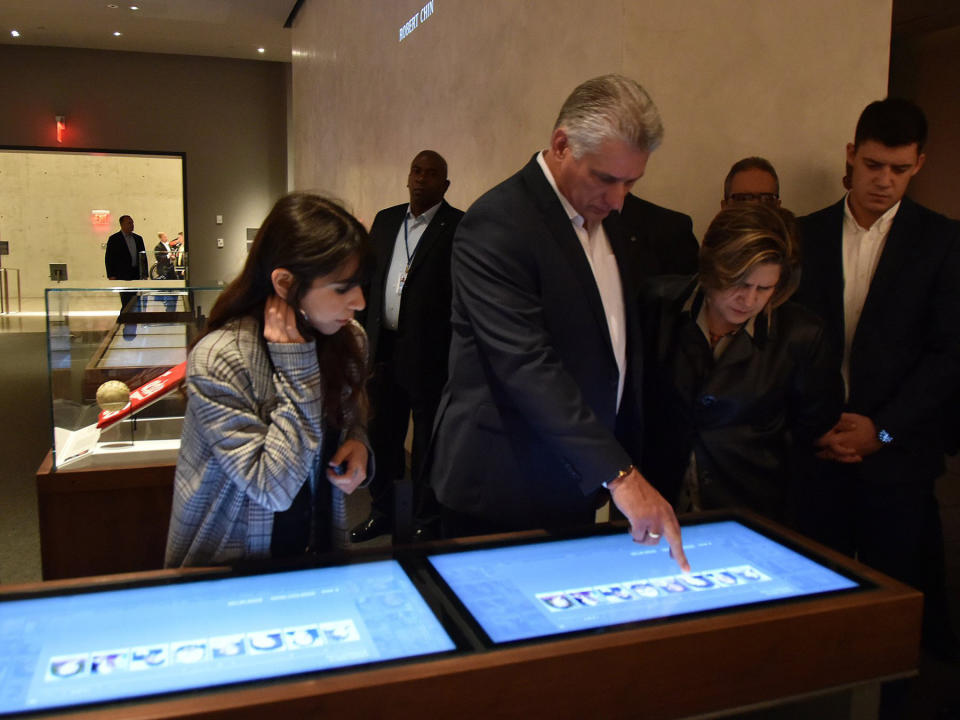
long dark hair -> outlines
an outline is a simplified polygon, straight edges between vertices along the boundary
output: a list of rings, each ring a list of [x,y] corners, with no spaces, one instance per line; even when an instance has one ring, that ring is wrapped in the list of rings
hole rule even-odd
[[[278,200],[258,231],[241,273],[221,293],[210,312],[204,329],[191,344],[191,348],[204,336],[238,317],[252,316],[262,323],[266,299],[275,293],[271,278],[274,269],[283,267],[294,276],[286,300],[296,309],[315,278],[331,274],[353,259],[358,259],[359,278],[369,272],[372,259],[369,237],[362,224],[343,208],[332,200],[308,193],[291,193]],[[341,430],[349,416],[364,424],[368,413],[365,386],[367,376],[366,342],[353,325],[348,325],[334,334],[328,336],[300,324],[301,334],[315,339],[324,395],[324,412],[327,422]]]

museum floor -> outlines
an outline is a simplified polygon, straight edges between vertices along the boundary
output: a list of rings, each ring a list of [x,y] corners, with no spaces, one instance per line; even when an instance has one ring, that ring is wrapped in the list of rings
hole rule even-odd
[[[44,318],[40,312],[0,316],[0,421],[3,431],[0,435],[0,540],[0,584],[40,581],[40,558],[35,483],[35,472],[51,443]],[[920,677],[913,690],[910,718],[941,720],[960,717],[960,668],[946,665],[924,656]],[[950,458],[948,473],[941,479],[938,487],[947,545],[948,578],[955,627],[960,628],[960,457]],[[748,716],[783,719],[844,716],[844,708],[837,708],[836,703],[826,698],[812,715],[810,704],[789,706]],[[369,500],[362,491],[350,500],[349,515],[352,524],[366,516]],[[101,522],[102,518],[90,518],[90,522]]]

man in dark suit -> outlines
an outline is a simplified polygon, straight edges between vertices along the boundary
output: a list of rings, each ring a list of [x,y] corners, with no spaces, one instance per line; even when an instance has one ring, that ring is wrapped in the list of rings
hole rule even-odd
[[[174,273],[173,260],[171,256],[172,247],[165,232],[158,232],[158,242],[154,249],[154,254],[156,266],[156,279],[174,279]]]
[[[625,197],[620,214],[622,223],[628,235],[626,250],[629,262],[636,272],[639,279],[661,275],[689,275],[697,273],[699,246],[692,228],[691,216],[655,204],[628,193]]]
[[[122,215],[119,220],[120,230],[108,238],[105,254],[105,266],[108,279],[113,280],[134,280],[141,279],[146,275],[141,271],[145,263],[144,254],[145,248],[143,238],[134,232],[134,222],[130,215]]]
[[[452,336],[449,370],[431,446],[429,475],[442,507],[443,532],[448,536],[590,523],[606,492],[629,520],[634,540],[655,545],[664,534],[679,564],[687,568],[678,523],[671,507],[638,472],[641,434],[641,354],[633,276],[624,253],[625,236],[618,212],[628,191],[643,174],[650,154],[660,141],[662,128],[656,107],[640,85],[624,77],[610,75],[587,81],[574,90],[560,111],[547,151],[538,152],[522,170],[485,194],[467,211],[455,235],[452,258],[453,283]]]
[[[124,215],[119,218],[120,230],[108,238],[105,254],[105,266],[108,279],[113,280],[135,280],[147,278],[144,241],[142,237],[134,232],[134,222],[131,216]],[[123,307],[137,295],[134,293],[121,293],[121,302]]]
[[[934,482],[944,469],[941,429],[943,401],[960,387],[960,237],[955,223],[904,197],[910,180],[923,166],[927,123],[920,108],[905,100],[889,99],[869,104],[858,121],[854,142],[846,147],[851,189],[841,202],[800,219],[805,251],[801,286],[795,298],[821,316],[842,365],[847,391],[847,407],[838,424],[819,441],[822,464],[818,487],[812,488],[807,533],[925,592],[924,640],[928,647],[944,656],[958,652],[947,621],[944,583],[943,540]]]
[[[391,531],[396,519],[405,521],[411,513],[416,514],[423,534],[438,512],[431,490],[420,479],[421,466],[447,372],[446,364],[450,341],[450,257],[453,234],[463,213],[442,200],[449,185],[446,160],[433,150],[423,150],[412,161],[407,185],[411,202],[379,211],[370,230],[378,262],[368,290],[368,308],[364,322],[375,372],[370,387],[372,410],[370,438],[377,462],[377,473],[371,485],[372,507],[370,516],[351,531],[352,542],[361,542]],[[393,492],[405,475],[405,439],[411,414],[413,422],[411,467],[414,494]],[[394,504],[399,497],[399,514]]]

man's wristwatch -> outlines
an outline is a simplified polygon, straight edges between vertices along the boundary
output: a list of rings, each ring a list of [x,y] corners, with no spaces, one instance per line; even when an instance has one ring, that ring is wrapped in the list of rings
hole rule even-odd
[[[609,488],[611,484],[627,476],[632,473],[635,469],[635,465],[631,465],[626,468],[619,471],[615,477],[608,481],[604,481],[601,485],[605,488]]]

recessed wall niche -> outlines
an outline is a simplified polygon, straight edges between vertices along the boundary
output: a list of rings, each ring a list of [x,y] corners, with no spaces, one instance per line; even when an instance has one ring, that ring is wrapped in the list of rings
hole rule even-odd
[[[3,267],[20,269],[22,297],[41,298],[45,288],[51,285],[49,269],[51,263],[66,264],[71,283],[105,283],[104,251],[108,236],[119,230],[119,217],[129,214],[135,221],[135,232],[143,236],[149,262],[160,231],[172,238],[185,227],[184,182],[184,155],[180,153],[153,153],[8,147],[0,150],[0,240],[9,242],[9,255],[3,257]]]

